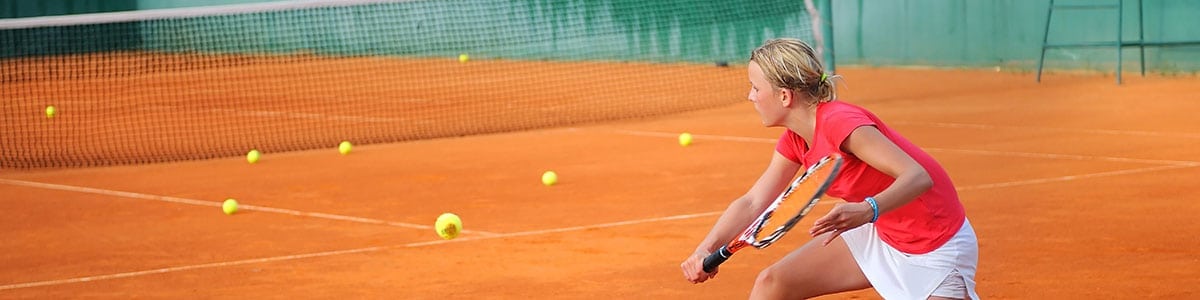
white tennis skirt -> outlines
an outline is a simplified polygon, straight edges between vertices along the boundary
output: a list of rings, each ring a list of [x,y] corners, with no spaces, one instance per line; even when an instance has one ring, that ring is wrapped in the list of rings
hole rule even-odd
[[[966,290],[971,299],[979,299],[975,289],[975,277],[978,258],[978,245],[976,236],[969,221],[965,221],[959,231],[941,247],[931,252],[917,255],[904,253],[894,248],[881,240],[875,227],[870,223],[844,232],[841,236],[849,247],[853,256],[875,290],[885,299],[927,299],[952,272],[956,271],[962,275]]]

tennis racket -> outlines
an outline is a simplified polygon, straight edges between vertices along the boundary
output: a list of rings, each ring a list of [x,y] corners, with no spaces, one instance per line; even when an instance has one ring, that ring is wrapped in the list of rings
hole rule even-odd
[[[783,193],[776,198],[740,235],[704,259],[703,268],[705,272],[711,272],[728,259],[736,252],[748,246],[762,249],[774,243],[815,207],[836,178],[842,166],[843,158],[838,154],[832,154],[821,159],[816,163],[807,168],[805,172],[792,182]],[[796,201],[787,201],[790,195],[802,186],[812,196]],[[762,236],[763,228],[777,228],[768,235]],[[777,215],[791,218],[771,218]]]

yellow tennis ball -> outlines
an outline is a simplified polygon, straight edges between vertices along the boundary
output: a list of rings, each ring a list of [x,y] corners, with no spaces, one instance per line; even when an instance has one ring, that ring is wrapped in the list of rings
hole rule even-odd
[[[553,171],[547,171],[545,172],[544,172],[541,179],[543,184],[547,186],[551,186],[557,183],[558,178],[557,174]]]
[[[678,138],[679,144],[682,146],[687,146],[691,144],[693,140],[693,136],[689,133],[685,132],[681,134],[680,134]]]
[[[256,163],[260,158],[261,154],[258,150],[253,150],[249,151],[246,157],[247,161],[252,164]]]
[[[464,53],[459,55],[458,60],[462,63],[464,63],[468,61],[469,59],[469,55]]]
[[[344,141],[339,144],[338,149],[339,153],[343,154],[341,155],[346,155],[351,152],[352,146],[352,144],[348,141]]]
[[[52,118],[56,115],[57,111],[56,107],[52,105],[45,107],[45,114],[47,118]]]
[[[435,229],[438,235],[444,239],[449,240],[457,237],[462,230],[463,225],[460,217],[452,213],[442,213],[437,219],[435,223]]]
[[[224,201],[222,205],[222,209],[225,214],[230,215],[234,214],[238,209],[238,204],[236,200],[232,198],[229,198]]]

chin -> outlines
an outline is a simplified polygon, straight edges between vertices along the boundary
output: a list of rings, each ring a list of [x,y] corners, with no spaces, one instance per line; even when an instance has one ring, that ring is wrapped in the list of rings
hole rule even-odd
[[[769,118],[760,112],[760,120],[761,124],[765,127],[774,127],[781,126],[782,122],[781,121],[783,120],[770,120],[774,118]]]
[[[781,126],[781,124],[777,122],[773,122],[765,120],[762,120],[761,123],[764,127],[776,127]]]

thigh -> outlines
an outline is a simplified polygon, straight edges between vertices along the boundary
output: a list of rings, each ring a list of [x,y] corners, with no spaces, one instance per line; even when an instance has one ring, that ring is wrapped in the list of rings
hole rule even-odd
[[[841,292],[869,288],[870,284],[852,255],[845,241],[840,236],[827,245],[821,245],[831,232],[826,234],[816,237],[798,249],[793,251],[769,267],[760,274],[751,295],[751,299],[800,299]]]

